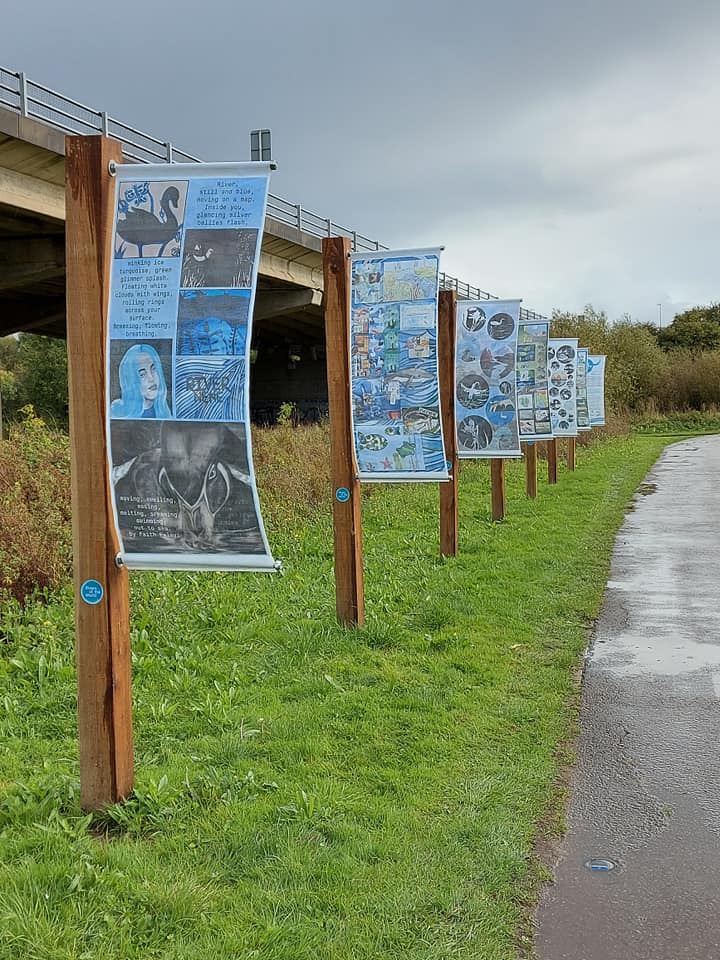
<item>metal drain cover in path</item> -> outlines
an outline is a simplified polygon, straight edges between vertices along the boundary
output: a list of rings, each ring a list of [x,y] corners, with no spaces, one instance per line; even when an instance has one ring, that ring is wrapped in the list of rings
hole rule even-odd
[[[594,872],[608,872],[614,869],[617,865],[614,861],[604,858],[592,858],[585,862],[585,867]]]

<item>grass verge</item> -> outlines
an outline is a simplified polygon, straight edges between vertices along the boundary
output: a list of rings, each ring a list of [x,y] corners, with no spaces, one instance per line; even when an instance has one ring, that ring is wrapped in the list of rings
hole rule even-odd
[[[670,414],[653,413],[635,417],[632,422],[632,429],[634,433],[667,437],[676,437],[720,433],[720,411],[714,408],[706,411],[695,410],[681,411]]]
[[[347,632],[335,624],[330,520],[270,523],[275,551],[287,564],[282,575],[145,574],[132,577],[132,622],[137,788],[127,804],[91,818],[79,810],[71,593],[56,594],[47,604],[6,605],[0,626],[0,958],[38,960],[153,960],[261,957],[265,960],[357,960],[466,958],[508,960],[516,955],[517,934],[534,893],[532,850],[537,827],[553,802],[557,750],[571,728],[573,672],[601,600],[613,541],[629,498],[664,445],[658,437],[631,437],[583,449],[574,475],[562,470],[557,488],[541,483],[537,502],[526,501],[522,463],[508,464],[508,521],[490,524],[487,464],[468,463],[461,473],[461,556],[443,561],[437,555],[437,486],[425,485],[380,488],[364,504],[368,622],[365,628]]]

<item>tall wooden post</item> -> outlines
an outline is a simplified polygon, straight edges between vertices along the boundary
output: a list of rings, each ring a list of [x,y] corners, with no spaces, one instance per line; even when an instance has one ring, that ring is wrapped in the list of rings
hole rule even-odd
[[[98,136],[67,136],[66,141],[66,293],[70,415],[73,536],[81,801],[83,807],[93,811],[126,797],[134,783],[128,573],[115,564],[119,548],[112,519],[108,463],[106,455],[105,378],[106,324],[112,239],[113,183],[108,163],[123,160],[119,142]]]
[[[567,464],[568,470],[573,471],[575,470],[576,460],[576,437],[568,437],[567,442]]]
[[[526,493],[529,498],[534,499],[537,497],[537,448],[534,441],[529,441],[523,444],[525,457],[526,475]]]
[[[440,553],[444,556],[453,556],[458,554],[458,465],[455,410],[455,351],[456,329],[456,291],[442,290],[439,295],[438,332],[439,387],[446,458],[450,478],[449,482],[440,484]]]
[[[491,513],[493,521],[504,521],[506,510],[505,481],[505,460],[497,457],[490,460],[491,482]]]
[[[364,620],[364,603],[361,495],[352,431],[350,357],[351,266],[350,261],[351,241],[345,237],[331,237],[323,239],[324,301],[329,411],[331,442],[331,475],[333,495],[334,545],[335,555],[336,605],[337,618],[345,625],[363,624]]]
[[[557,439],[554,438],[546,442],[546,450],[548,470],[548,484],[556,484],[558,480],[557,461]]]

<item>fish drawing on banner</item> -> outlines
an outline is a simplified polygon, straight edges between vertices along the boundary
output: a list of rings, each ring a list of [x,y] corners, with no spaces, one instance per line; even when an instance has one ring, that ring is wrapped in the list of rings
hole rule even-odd
[[[516,376],[518,412],[520,439],[526,441],[535,441],[552,439],[548,374],[548,353],[549,321],[524,321],[520,320],[517,350]]]
[[[520,456],[517,390],[516,383],[516,355],[519,324],[520,300],[507,301],[458,301],[456,318],[456,413],[458,452],[459,457],[509,457]]]
[[[439,273],[439,250],[385,252],[381,257],[354,253],[352,263],[352,312],[350,338],[352,419],[358,472],[361,480],[447,480],[447,470],[440,415],[437,348],[437,308]]]
[[[248,373],[253,307],[271,164],[198,164],[118,165],[108,314],[107,381],[108,450],[113,510],[122,557],[128,567],[151,569],[275,569],[261,517],[250,447]]]
[[[549,388],[550,408],[553,437],[577,436],[576,389],[576,370],[578,342],[576,338],[550,338],[548,345]]]

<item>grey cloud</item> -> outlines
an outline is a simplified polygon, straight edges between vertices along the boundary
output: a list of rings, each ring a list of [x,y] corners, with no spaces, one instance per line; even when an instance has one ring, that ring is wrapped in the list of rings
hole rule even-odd
[[[545,309],[572,302],[581,307],[596,289],[597,265],[615,285],[613,296],[629,298],[641,313],[644,288],[653,304],[665,289],[668,299],[712,287],[703,255],[691,256],[718,215],[712,192],[697,190],[718,164],[714,117],[695,91],[669,111],[668,99],[687,82],[687,63],[707,72],[708,105],[720,82],[711,41],[720,26],[720,5],[714,0],[609,0],[476,2],[460,0],[439,5],[428,0],[367,0],[363,4],[278,0],[272,4],[238,4],[223,0],[156,2],[128,0],[120,7],[79,0],[64,6],[50,0],[36,0],[4,12],[0,62],[206,158],[245,159],[250,127],[271,126],[279,168],[272,190],[379,240],[404,246],[429,241],[467,248],[460,259],[466,279],[502,294],[526,291],[524,299]],[[638,267],[638,223],[665,236],[672,218],[687,225],[686,249],[673,258],[651,244]],[[675,139],[685,113],[698,120],[685,139]],[[621,267],[632,259],[636,265],[630,279]]]

